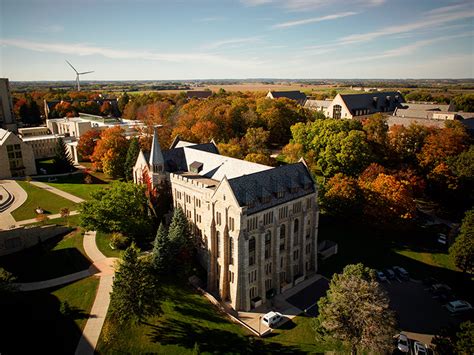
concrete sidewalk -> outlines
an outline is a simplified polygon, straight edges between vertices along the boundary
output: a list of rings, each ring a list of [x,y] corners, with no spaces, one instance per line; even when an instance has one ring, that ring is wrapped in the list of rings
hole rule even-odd
[[[20,283],[14,284],[18,289],[20,291],[33,291],[38,290],[45,289],[58,286],[73,282],[87,277],[91,275],[90,270],[85,270],[60,277],[48,280],[26,283]]]
[[[12,180],[1,180],[0,183],[8,192],[14,196],[14,200],[12,204],[4,211],[0,213],[0,229],[6,229],[4,230],[10,229],[10,227],[18,224],[11,214],[14,210],[21,206],[27,199],[27,194],[16,181]]]
[[[39,221],[35,218],[31,219],[25,220],[15,222],[15,224],[19,226],[31,224],[36,223]],[[61,218],[61,214],[53,214],[51,215],[45,215],[47,216],[49,220],[60,218]],[[78,215],[81,212],[77,211],[70,211],[70,216]]]
[[[76,203],[80,203],[85,201],[85,200],[76,196],[51,186],[45,183],[37,181],[31,181],[30,183],[40,188],[48,191],[64,198]]]

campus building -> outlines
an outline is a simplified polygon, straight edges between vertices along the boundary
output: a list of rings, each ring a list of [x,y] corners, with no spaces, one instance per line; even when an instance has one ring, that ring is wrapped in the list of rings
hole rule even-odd
[[[36,174],[35,156],[32,147],[25,143],[16,135],[12,132],[0,128],[0,179],[32,175]]]
[[[9,82],[7,78],[0,78],[0,128],[12,131],[17,131],[17,125],[13,111],[13,107],[11,95],[9,86]]]
[[[207,271],[207,288],[235,309],[247,311],[267,302],[274,295],[285,291],[317,272],[318,207],[316,186],[304,161],[279,167],[271,167],[220,155],[214,143],[194,144],[176,139],[169,150],[162,151],[155,131],[151,153],[140,152],[133,170],[135,183],[142,183],[147,175],[154,187],[166,179],[170,184],[174,207],[181,207],[191,224],[201,262]]]
[[[303,92],[297,91],[269,91],[266,96],[266,98],[271,99],[287,98],[287,99],[295,101],[300,105],[304,105],[307,99],[307,97]]]

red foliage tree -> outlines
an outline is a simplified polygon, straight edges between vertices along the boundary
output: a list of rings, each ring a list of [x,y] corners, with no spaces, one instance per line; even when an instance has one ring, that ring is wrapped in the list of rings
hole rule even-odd
[[[90,130],[83,134],[82,134],[78,142],[77,149],[78,152],[84,160],[90,161],[91,157],[93,153],[97,143],[101,136],[101,132],[97,130]]]

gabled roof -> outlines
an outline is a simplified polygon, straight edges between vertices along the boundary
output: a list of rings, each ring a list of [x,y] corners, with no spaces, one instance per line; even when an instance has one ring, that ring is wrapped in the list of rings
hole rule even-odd
[[[380,111],[382,107],[388,108],[393,111],[395,108],[400,106],[404,101],[403,95],[399,92],[369,92],[371,93],[355,94],[338,94],[344,102],[347,107],[353,115],[355,110],[364,109],[368,109],[372,112],[376,112]]]
[[[190,90],[192,91],[187,91],[186,94],[188,98],[207,98],[213,95],[212,91],[208,90],[196,91],[198,90]]]
[[[317,100],[307,99],[303,107],[313,109],[322,108],[327,108],[331,105],[332,101],[333,100]]]
[[[299,91],[270,91],[270,92],[274,99],[281,98],[287,98],[292,100],[304,102],[307,98],[305,94]]]

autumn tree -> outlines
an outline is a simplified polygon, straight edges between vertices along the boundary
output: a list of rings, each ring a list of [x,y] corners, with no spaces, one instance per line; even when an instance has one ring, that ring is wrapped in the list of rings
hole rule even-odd
[[[124,130],[118,126],[117,126],[106,129],[102,134],[101,138],[98,142],[91,157],[93,164],[96,169],[104,171],[108,175],[115,178],[124,176],[125,161],[129,143],[124,134]]]
[[[381,113],[377,113],[368,117],[368,118],[363,121],[363,128],[367,135],[367,139],[371,142],[375,143],[379,147],[383,147],[386,145],[388,132],[388,127],[387,120]]]
[[[104,101],[100,107],[99,112],[100,110],[100,114],[104,116],[108,116],[112,114],[112,106],[110,102],[108,101]]]
[[[392,126],[388,134],[388,146],[392,161],[399,161],[409,163],[415,165],[417,164],[417,156],[423,147],[426,138],[430,133],[432,129],[413,123],[407,127],[400,125],[396,125]]]
[[[199,143],[203,143],[210,142],[214,138],[219,136],[219,128],[214,122],[208,121],[199,121],[191,127],[191,131],[194,136]]]
[[[87,161],[91,160],[91,155],[93,154],[95,147],[101,136],[101,131],[92,129],[82,134],[79,139],[77,146],[77,151],[81,158]]]
[[[454,243],[450,248],[449,253],[451,257],[454,261],[455,265],[465,273],[467,272],[471,273],[474,272],[474,209],[470,209],[472,210],[466,212],[465,216],[462,222],[460,232]]]
[[[258,153],[249,153],[251,154],[247,154],[244,160],[264,165],[271,166],[275,165],[275,161],[271,157],[266,154]]]
[[[245,149],[238,139],[236,138],[235,138],[230,140],[226,143],[219,143],[217,147],[218,147],[219,153],[222,155],[231,157],[239,159],[243,159],[245,155]]]
[[[363,202],[363,198],[356,179],[341,173],[338,173],[328,180],[323,189],[324,193],[321,197],[321,205],[328,214],[334,215],[338,215],[347,217],[359,213],[362,208]]]
[[[392,350],[393,335],[396,331],[396,323],[394,312],[390,310],[388,297],[383,289],[375,279],[375,272],[361,264],[347,265],[341,274],[333,274],[326,296],[321,298],[318,302],[319,315],[313,322],[317,337],[329,337],[346,342],[350,345],[352,354],[356,354],[360,350],[368,350],[378,353],[384,353]]]
[[[302,144],[298,143],[291,143],[291,142],[286,145],[282,148],[282,153],[285,157],[286,162],[290,163],[294,163],[304,156],[304,149]]]
[[[267,144],[270,136],[270,132],[265,130],[260,127],[256,128],[249,128],[246,133],[244,138],[248,153],[254,153],[259,154],[257,153],[265,154],[267,151]]]

